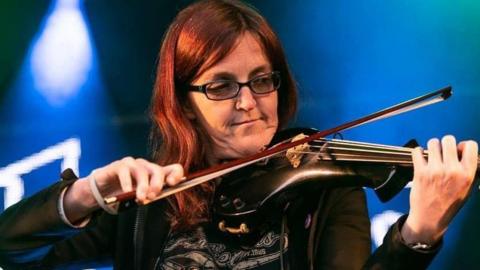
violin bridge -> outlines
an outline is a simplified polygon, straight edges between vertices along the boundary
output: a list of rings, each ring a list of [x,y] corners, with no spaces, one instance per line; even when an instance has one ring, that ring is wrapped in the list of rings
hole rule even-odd
[[[241,223],[239,227],[238,228],[228,227],[226,225],[224,220],[223,219],[220,223],[219,221],[218,228],[223,232],[227,232],[233,234],[246,234],[250,233],[250,229],[248,227],[246,223]]]
[[[286,157],[294,168],[297,168],[301,163],[302,158],[305,152],[308,152],[310,148],[309,147],[308,143],[305,143],[300,145],[291,148],[286,151]],[[297,141],[305,138],[309,136],[302,133],[301,133],[292,138],[291,142]]]

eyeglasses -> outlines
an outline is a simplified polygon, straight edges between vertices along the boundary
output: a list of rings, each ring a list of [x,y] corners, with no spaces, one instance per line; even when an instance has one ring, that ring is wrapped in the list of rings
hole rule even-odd
[[[237,97],[240,90],[243,86],[248,86],[253,93],[258,94],[266,94],[277,90],[280,86],[281,81],[279,72],[273,70],[273,72],[257,76],[244,83],[239,82],[231,80],[220,80],[209,82],[205,84],[197,86],[193,85],[191,86],[190,91],[201,92],[205,94],[208,99],[217,101],[229,99]]]

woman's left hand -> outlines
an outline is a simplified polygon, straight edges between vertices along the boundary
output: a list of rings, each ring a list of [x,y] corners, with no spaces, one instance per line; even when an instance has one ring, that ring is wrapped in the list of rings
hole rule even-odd
[[[414,167],[414,176],[410,196],[410,212],[401,232],[403,238],[407,244],[422,243],[433,245],[442,237],[451,221],[463,205],[470,191],[476,172],[478,160],[478,144],[473,141],[464,141],[457,145],[454,137],[449,135],[442,138],[441,142],[437,139],[431,139],[428,143],[428,161],[423,156],[423,151],[419,146],[412,151],[412,156]]]

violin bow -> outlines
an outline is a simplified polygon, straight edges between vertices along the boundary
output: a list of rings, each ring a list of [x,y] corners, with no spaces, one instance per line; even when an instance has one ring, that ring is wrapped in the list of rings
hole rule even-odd
[[[452,86],[446,86],[444,88],[398,104],[349,122],[345,123],[333,128],[317,132],[305,138],[291,142],[285,142],[268,149],[247,157],[238,159],[217,165],[206,169],[191,173],[190,175],[183,177],[182,182],[175,186],[165,188],[159,196],[152,201],[161,199],[176,193],[193,187],[254,163],[267,159],[277,154],[287,150],[293,147],[319,139],[341,131],[347,130],[368,123],[417,109],[443,101],[449,98],[452,94]],[[135,199],[136,195],[136,191],[130,191],[115,196],[104,198],[105,204],[110,204]]]

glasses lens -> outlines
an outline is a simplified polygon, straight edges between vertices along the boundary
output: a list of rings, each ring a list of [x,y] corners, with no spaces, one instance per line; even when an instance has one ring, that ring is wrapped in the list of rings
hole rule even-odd
[[[277,73],[270,73],[272,74],[267,74],[259,77],[251,81],[251,86],[254,92],[259,94],[273,92],[271,91],[277,90],[280,84],[280,78]]]
[[[230,81],[217,81],[207,84],[205,87],[206,93],[208,98],[210,99],[217,100],[228,99],[233,97],[236,95],[238,84],[237,86],[236,82]]]

